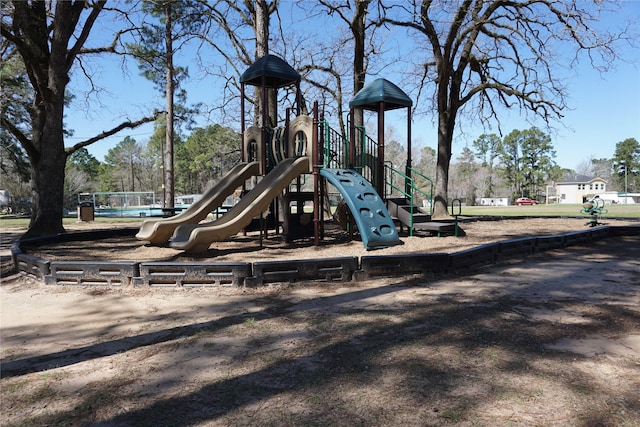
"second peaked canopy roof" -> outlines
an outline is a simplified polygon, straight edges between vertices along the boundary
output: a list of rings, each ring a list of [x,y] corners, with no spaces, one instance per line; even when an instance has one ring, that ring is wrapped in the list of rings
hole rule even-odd
[[[399,108],[412,106],[412,100],[397,86],[384,78],[380,78],[373,81],[358,91],[350,103],[350,107],[359,107],[364,109],[377,111],[380,103],[384,101],[384,110],[391,110]]]

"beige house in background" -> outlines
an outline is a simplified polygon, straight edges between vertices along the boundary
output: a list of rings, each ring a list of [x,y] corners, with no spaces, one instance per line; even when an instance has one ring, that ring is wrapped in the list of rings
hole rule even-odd
[[[558,203],[573,204],[580,204],[587,200],[592,198],[596,195],[606,192],[606,182],[604,179],[597,177],[590,177],[583,175],[577,175],[561,182],[557,182],[555,186],[556,197]]]

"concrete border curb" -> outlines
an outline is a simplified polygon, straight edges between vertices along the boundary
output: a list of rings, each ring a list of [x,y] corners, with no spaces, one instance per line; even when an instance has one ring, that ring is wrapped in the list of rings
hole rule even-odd
[[[48,285],[75,285],[172,287],[259,286],[271,283],[305,281],[337,281],[346,282],[388,277],[450,273],[520,257],[524,258],[534,253],[580,244],[603,238],[613,238],[621,236],[640,236],[640,225],[627,226],[605,226],[561,234],[514,239],[491,243],[449,254],[445,253],[391,255],[295,260],[247,263],[185,262],[103,262],[81,261],[51,261],[23,253],[23,248],[65,241],[83,241],[101,238],[134,235],[136,230],[106,230],[66,234],[46,238],[15,242],[11,249],[15,267],[22,273],[42,281]]]
[[[445,253],[435,253],[431,254],[421,254],[378,256],[365,256],[361,257],[360,270],[356,272],[356,280],[364,280],[381,277],[390,277],[397,276],[400,271],[402,275],[417,274],[426,274],[430,272],[443,273],[447,270],[449,259],[449,254]]]
[[[455,271],[476,266],[479,264],[492,264],[496,262],[498,255],[498,242],[481,245],[477,247],[456,252],[449,254],[448,271]]]
[[[83,261],[51,261],[49,265],[49,274],[44,277],[46,285],[91,285],[128,286],[131,284],[132,278],[139,275],[137,262],[105,262]]]
[[[144,262],[139,264],[139,277],[133,277],[133,286],[162,287],[192,287],[197,286],[201,287],[222,286],[242,286],[246,278],[251,276],[251,264],[239,262],[229,263],[197,262]]]
[[[358,269],[358,257],[341,257],[336,258],[295,260],[262,262],[257,262],[253,263],[253,277],[247,279],[246,286],[260,286],[266,283],[281,282],[292,282],[304,280],[316,280],[332,281],[336,278],[343,282],[352,280],[354,272]]]

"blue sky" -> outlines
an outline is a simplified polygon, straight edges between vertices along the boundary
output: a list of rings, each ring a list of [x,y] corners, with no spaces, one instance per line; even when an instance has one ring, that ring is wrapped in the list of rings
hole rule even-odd
[[[584,60],[571,70],[568,86],[570,110],[565,111],[564,120],[553,125],[552,140],[557,156],[555,160],[561,167],[574,169],[581,163],[591,158],[612,158],[617,143],[627,138],[640,139],[640,49],[625,48],[621,52],[626,62],[619,62],[614,70],[602,75]],[[68,127],[74,130],[74,136],[68,139],[66,145],[71,145],[115,126],[125,119],[135,120],[156,108],[163,109],[164,100],[148,81],[139,76],[134,63],[129,63],[125,72],[119,59],[107,61],[101,58],[91,65],[97,73],[97,82],[104,91],[85,99],[79,96],[66,112],[66,122]],[[102,161],[107,151],[129,135],[140,142],[146,142],[153,130],[152,123],[130,130],[125,130],[107,139],[88,146],[89,152]],[[187,89],[189,103],[202,102],[215,103],[220,83],[210,79],[198,79],[197,73],[192,73],[193,78]],[[436,148],[436,131],[430,117],[421,116],[414,119],[412,127],[414,153],[418,153],[420,147],[426,145]],[[463,148],[483,133],[498,132],[472,125],[463,118],[459,118],[459,125],[465,132],[457,134],[454,144],[454,160]],[[525,129],[533,126],[522,118],[518,111],[505,111],[501,116],[503,133],[507,133],[514,129]],[[632,16],[640,16],[640,1],[623,2],[624,13],[606,24],[615,25],[615,20]],[[406,119],[398,117],[397,123],[387,120],[398,132],[399,138],[402,142]],[[71,88],[77,96],[86,86],[83,81],[72,79]],[[402,87],[398,79],[392,75],[384,77]],[[544,123],[534,123],[538,127],[546,131]],[[239,123],[227,124],[239,130]],[[200,118],[200,125],[206,125],[205,118]]]

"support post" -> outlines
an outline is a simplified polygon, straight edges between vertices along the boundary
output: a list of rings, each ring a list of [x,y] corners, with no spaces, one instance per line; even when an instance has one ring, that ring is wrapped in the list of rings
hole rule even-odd
[[[320,215],[319,215],[321,207],[319,189],[319,170],[320,164],[319,162],[320,144],[318,136],[318,102],[314,100],[313,113],[313,118],[312,141],[311,146],[314,147],[312,154],[312,164],[314,188],[313,202],[314,208],[313,212],[314,232],[314,245],[319,245],[320,231]]]
[[[386,198],[384,186],[384,150],[385,146],[384,135],[384,127],[385,125],[384,120],[385,102],[381,101],[379,104],[378,119],[378,150],[377,175],[375,181],[375,185],[377,191],[380,196],[384,199]]]

